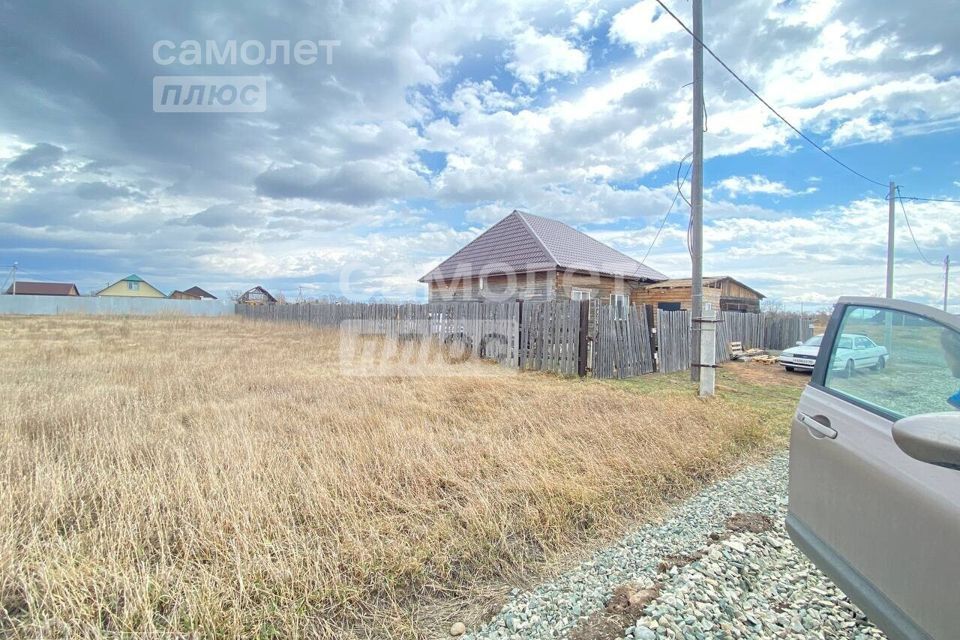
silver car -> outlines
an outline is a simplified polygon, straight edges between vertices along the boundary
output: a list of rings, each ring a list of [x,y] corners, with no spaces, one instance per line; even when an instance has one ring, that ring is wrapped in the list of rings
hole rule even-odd
[[[920,304],[874,298],[841,298],[823,337],[813,374],[801,397],[791,430],[789,508],[786,525],[792,539],[890,638],[952,640],[960,637],[960,326],[959,318]],[[848,352],[840,343],[846,335],[864,336],[885,349],[884,366],[864,375],[847,375]]]

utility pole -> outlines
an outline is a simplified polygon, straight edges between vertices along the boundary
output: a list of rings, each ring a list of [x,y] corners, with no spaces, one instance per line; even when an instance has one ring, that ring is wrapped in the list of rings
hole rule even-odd
[[[950,267],[950,258],[949,254],[944,257],[944,282],[943,305],[943,310],[947,312],[948,296],[949,279]]]
[[[18,262],[14,262],[12,266],[12,295],[16,295],[16,274],[18,266]]]
[[[888,201],[888,228],[886,278],[886,289],[885,293],[887,299],[893,299],[894,255],[895,231],[895,204],[896,186],[894,182],[890,180],[889,184]],[[892,312],[886,311],[884,314],[885,320],[884,343],[888,350],[892,350],[893,316]]]
[[[701,321],[703,314],[702,270],[703,228],[703,48],[703,29],[702,0],[693,0],[693,31],[694,35],[693,50],[693,153],[691,187],[691,253],[692,257],[691,308],[692,320],[691,353],[692,359],[691,380],[700,381],[701,347]]]
[[[895,231],[895,191],[896,187],[894,182],[890,181],[889,185],[888,202],[888,229],[887,252],[886,279],[886,298],[893,298],[894,251]]]

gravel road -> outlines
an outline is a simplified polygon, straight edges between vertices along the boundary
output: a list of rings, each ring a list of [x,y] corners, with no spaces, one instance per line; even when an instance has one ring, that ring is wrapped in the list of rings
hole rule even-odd
[[[489,623],[460,636],[466,640],[501,638],[530,640],[564,638],[572,640],[754,638],[835,638],[872,639],[885,637],[789,542],[782,525],[786,507],[787,455],[781,454],[760,465],[748,468],[675,506],[661,521],[643,527],[570,571],[525,593],[515,589],[511,599]]]

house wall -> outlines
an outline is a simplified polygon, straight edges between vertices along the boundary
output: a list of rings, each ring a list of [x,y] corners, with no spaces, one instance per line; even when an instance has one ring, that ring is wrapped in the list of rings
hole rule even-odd
[[[429,285],[429,302],[458,301],[480,301],[489,300],[493,301],[516,300],[547,300],[555,298],[556,288],[556,271],[543,271],[518,274],[512,278],[505,275],[485,276],[482,289],[479,277],[458,279],[448,283],[432,281]]]
[[[130,290],[128,286],[128,281],[120,281],[111,285],[98,293],[97,296],[116,297],[130,297],[153,298],[166,298],[164,294],[146,282],[139,282],[139,290]]]
[[[657,310],[659,302],[669,302],[680,303],[680,310],[690,310],[692,291],[690,287],[680,287],[667,289],[638,288],[631,297],[631,302],[638,305],[647,303]],[[710,304],[715,312],[721,311],[721,292],[720,288],[704,287],[703,292],[703,304]],[[656,314],[654,314],[654,323],[656,323]]]
[[[724,297],[729,297],[750,298],[757,299],[757,295],[747,288],[742,286],[731,280],[725,280],[720,283],[721,287],[721,295]]]
[[[593,274],[567,273],[558,273],[557,280],[557,299],[571,299],[573,290],[578,289],[590,291],[590,298],[609,302],[610,295],[615,293],[631,295],[636,286],[635,282],[628,282],[621,279]]]

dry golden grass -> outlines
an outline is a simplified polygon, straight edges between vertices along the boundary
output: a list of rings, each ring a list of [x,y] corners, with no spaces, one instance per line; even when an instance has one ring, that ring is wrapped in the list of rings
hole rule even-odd
[[[231,319],[120,319],[59,317],[0,319],[0,595],[0,632],[24,636],[134,631],[196,632],[205,637],[427,637],[436,634],[424,620],[424,603],[465,602],[482,589],[539,569],[561,552],[614,535],[670,498],[688,493],[750,453],[783,441],[781,431],[768,425],[767,413],[725,401],[701,402],[688,393],[646,393],[628,386],[515,373],[488,363],[451,366],[449,377],[341,377],[335,334]]]

